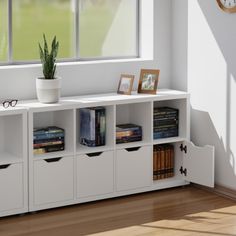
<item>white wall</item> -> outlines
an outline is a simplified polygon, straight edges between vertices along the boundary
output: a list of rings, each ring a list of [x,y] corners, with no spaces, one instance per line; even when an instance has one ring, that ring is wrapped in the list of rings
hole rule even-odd
[[[236,29],[235,25],[236,19],[236,14],[228,14],[223,12],[219,9],[215,0],[173,0],[173,36],[174,41],[173,44],[173,78],[172,87],[186,89],[191,93],[192,116],[191,131],[192,140],[198,145],[211,144],[215,146],[216,150],[216,170],[215,177],[217,183],[236,190],[236,87]]]
[[[154,39],[155,43],[154,48],[154,60],[134,62],[116,62],[106,63],[102,62],[94,63],[66,64],[62,64],[58,66],[58,71],[57,75],[62,77],[62,95],[64,96],[106,92],[117,91],[118,81],[121,73],[130,73],[136,75],[136,81],[135,86],[136,88],[139,74],[141,68],[158,68],[161,70],[160,79],[160,87],[170,87],[171,45],[171,0],[154,0],[154,23]],[[30,99],[36,97],[35,84],[35,78],[41,75],[41,68],[37,64],[32,66],[19,66],[4,68],[6,67],[0,67],[0,99],[7,98]]]

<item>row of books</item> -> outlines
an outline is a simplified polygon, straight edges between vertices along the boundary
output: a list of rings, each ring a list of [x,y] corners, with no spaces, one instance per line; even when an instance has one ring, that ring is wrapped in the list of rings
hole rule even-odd
[[[106,111],[104,107],[93,107],[89,108],[86,108],[80,109],[80,144],[90,147],[102,146],[105,145],[106,141]]]
[[[156,139],[165,138],[174,137],[178,136],[179,130],[178,126],[179,122],[179,113],[178,109],[176,109],[168,107],[160,107],[158,108],[154,108],[153,121],[153,138]]]
[[[50,127],[40,128],[35,128],[33,132],[33,149],[34,154],[41,154],[51,152],[60,151],[64,150],[65,144],[65,133],[64,129],[54,126],[48,126]]]
[[[174,175],[174,146],[170,144],[165,144],[163,145],[155,145],[153,151],[153,180],[158,180],[173,177]]]
[[[131,142],[142,141],[142,127],[138,125],[132,124],[121,124],[116,126],[116,143],[118,144]]]

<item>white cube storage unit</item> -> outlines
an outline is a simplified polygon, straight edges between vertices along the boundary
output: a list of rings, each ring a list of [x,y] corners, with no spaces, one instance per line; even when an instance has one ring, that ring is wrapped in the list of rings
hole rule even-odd
[[[196,147],[190,141],[190,107],[189,94],[184,92],[171,90],[159,90],[156,95],[140,94],[125,95],[109,94],[63,98],[57,104],[42,104],[35,101],[26,101],[18,105],[18,107],[7,110],[0,109],[0,184],[2,194],[0,196],[0,216],[39,210],[114,197],[185,185],[191,182],[214,187],[214,148],[210,146]],[[80,133],[80,109],[88,107],[97,107],[102,105],[106,110],[106,145],[97,147],[87,147],[79,143]],[[65,150],[37,155],[33,153],[33,129],[49,126],[57,126],[65,130]],[[153,108],[164,106],[175,108],[179,109],[179,137],[153,139]],[[172,144],[174,148],[174,177],[158,180],[153,180],[153,145]],[[142,126],[143,136],[142,141],[120,144],[116,144],[116,125],[130,123]],[[28,161],[27,158],[27,147],[28,149]],[[20,110],[19,106],[24,107]]]
[[[27,156],[27,110],[18,108],[7,108],[9,109],[0,108],[0,187],[1,191],[0,198],[0,216],[23,213],[28,211],[28,186],[27,171],[28,167]]]

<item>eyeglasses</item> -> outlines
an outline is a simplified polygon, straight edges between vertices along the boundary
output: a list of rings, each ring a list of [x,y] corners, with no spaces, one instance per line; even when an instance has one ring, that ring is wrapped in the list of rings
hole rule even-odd
[[[6,100],[2,102],[2,104],[4,108],[8,108],[9,106],[14,107],[17,105],[18,100],[17,99],[13,99],[11,100]]]

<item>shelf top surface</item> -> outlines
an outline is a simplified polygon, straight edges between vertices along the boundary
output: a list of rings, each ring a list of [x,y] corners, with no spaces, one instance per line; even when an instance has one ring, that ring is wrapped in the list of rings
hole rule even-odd
[[[32,110],[47,110],[56,109],[54,110],[65,108],[65,109],[85,107],[93,106],[106,105],[124,104],[133,103],[143,102],[156,101],[168,100],[177,99],[184,99],[189,97],[189,93],[180,91],[167,89],[159,89],[155,95],[145,94],[138,94],[137,92],[133,92],[132,95],[122,95],[115,93],[102,94],[88,95],[69,97],[62,97],[58,103],[50,104],[45,104],[41,103],[36,100],[29,100],[23,101],[19,103],[18,107],[24,108]]]

